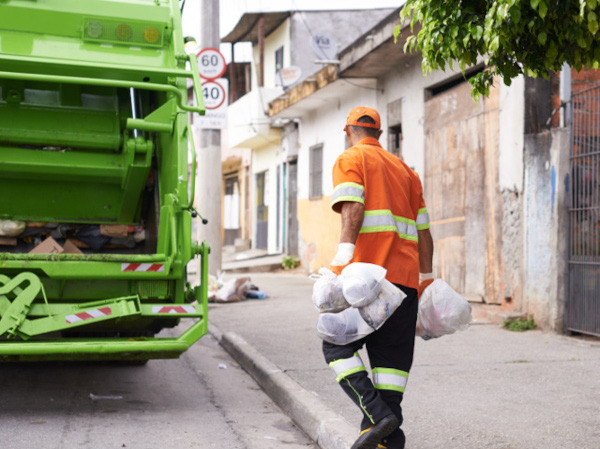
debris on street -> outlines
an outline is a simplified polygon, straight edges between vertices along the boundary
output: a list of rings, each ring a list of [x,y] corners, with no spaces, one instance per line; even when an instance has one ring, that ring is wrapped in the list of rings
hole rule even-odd
[[[243,301],[249,299],[265,299],[268,295],[264,292],[260,291],[258,287],[251,282],[251,278],[247,276],[237,278],[233,278],[226,281],[223,278],[225,273],[219,273],[218,277],[210,275],[209,280],[208,298],[209,302],[220,303],[230,303]]]

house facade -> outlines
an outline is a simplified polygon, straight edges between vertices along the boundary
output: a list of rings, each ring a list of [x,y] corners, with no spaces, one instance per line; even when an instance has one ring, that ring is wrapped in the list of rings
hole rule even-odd
[[[269,118],[268,109],[269,102],[283,95],[295,85],[308,79],[329,60],[337,56],[338,49],[346,46],[368,29],[370,23],[376,23],[389,13],[391,9],[378,9],[365,11],[292,11],[244,14],[231,32],[221,40],[231,43],[235,62],[235,44],[239,42],[252,42],[252,62],[242,69],[234,62],[229,74],[234,98],[228,109],[228,146],[234,149],[248,148],[250,155],[248,183],[249,213],[247,228],[252,248],[264,250],[271,254],[279,253],[298,254],[299,240],[296,202],[298,190],[303,187],[297,184],[297,158],[299,146],[297,124],[294,120],[280,120]],[[244,84],[250,87],[244,95],[236,95]],[[343,23],[345,27],[331,27],[332,23]]]
[[[518,311],[532,315],[541,328],[557,330],[573,329],[565,319],[570,293],[569,248],[569,183],[571,144],[567,114],[570,97],[561,97],[558,87],[560,77],[548,80],[517,78],[508,87],[498,79],[488,97],[475,102],[470,97],[470,86],[461,73],[448,71],[423,76],[420,54],[403,54],[402,47],[409,30],[404,26],[398,44],[393,43],[393,30],[399,21],[398,10],[391,13],[340,52],[337,62],[325,66],[311,77],[270,102],[269,115],[274,120],[294,120],[298,129],[298,187],[297,201],[300,255],[306,268],[313,271],[331,262],[339,240],[340,218],[329,209],[332,191],[331,169],[335,160],[346,148],[345,136],[342,131],[348,111],[358,105],[374,107],[381,113],[383,134],[380,140],[386,149],[402,157],[419,175],[423,184],[435,241],[434,274],[444,279],[471,301],[483,303],[498,311]],[[466,78],[485,67],[482,63],[467,70]],[[600,297],[600,292],[590,290],[586,295]],[[591,285],[598,273],[586,280]]]

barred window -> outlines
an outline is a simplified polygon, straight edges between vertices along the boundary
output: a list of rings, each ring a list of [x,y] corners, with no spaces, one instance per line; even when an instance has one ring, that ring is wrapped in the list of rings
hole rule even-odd
[[[388,132],[389,139],[389,143],[388,147],[390,152],[398,157],[402,157],[402,128],[400,124],[396,126],[389,127]]]
[[[309,175],[309,198],[316,198],[322,196],[323,152],[323,143],[310,147],[309,154],[309,168],[310,166]]]

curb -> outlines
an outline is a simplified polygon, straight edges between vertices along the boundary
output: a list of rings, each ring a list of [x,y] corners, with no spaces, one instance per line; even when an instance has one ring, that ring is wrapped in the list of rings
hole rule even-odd
[[[305,389],[292,379],[288,375],[249,344],[240,336],[233,332],[224,333],[214,326],[209,324],[209,332],[218,340],[220,344],[255,380],[270,397],[295,423],[304,432],[323,449],[346,449],[352,445],[356,436],[356,430],[342,417],[330,409],[313,393]]]

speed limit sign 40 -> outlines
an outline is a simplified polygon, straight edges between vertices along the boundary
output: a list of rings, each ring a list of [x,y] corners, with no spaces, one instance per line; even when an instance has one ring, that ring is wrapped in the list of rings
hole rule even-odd
[[[213,110],[217,109],[222,106],[226,99],[227,95],[224,87],[217,81],[208,81],[202,84],[202,88],[205,106],[206,110]]]
[[[226,72],[226,64],[225,59],[218,49],[212,48],[204,48],[197,54],[198,62],[199,75],[206,80],[211,81],[221,77]]]

